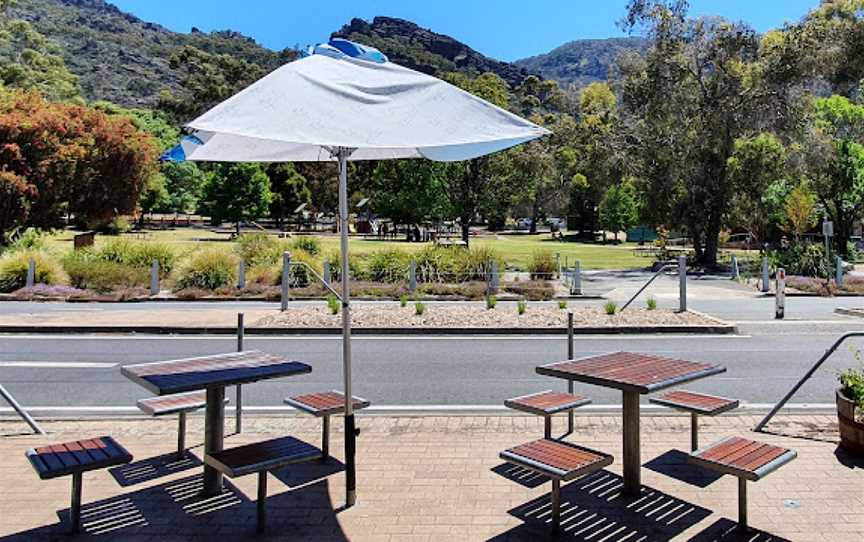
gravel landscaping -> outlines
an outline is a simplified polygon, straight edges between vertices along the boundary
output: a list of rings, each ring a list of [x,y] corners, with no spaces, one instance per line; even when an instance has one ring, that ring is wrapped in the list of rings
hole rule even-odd
[[[499,305],[495,310],[489,310],[482,307],[426,305],[423,315],[417,315],[413,303],[405,307],[394,306],[352,307],[352,326],[359,328],[563,328],[567,321],[567,311],[551,307],[529,307],[524,315],[518,315],[515,307]],[[679,313],[669,310],[630,309],[622,313],[607,315],[602,308],[573,309],[575,327],[662,326],[710,326],[723,325],[722,321],[697,313]],[[264,317],[253,324],[258,327],[283,328],[338,328],[341,324],[341,315],[332,315],[326,307],[291,308],[285,312]]]

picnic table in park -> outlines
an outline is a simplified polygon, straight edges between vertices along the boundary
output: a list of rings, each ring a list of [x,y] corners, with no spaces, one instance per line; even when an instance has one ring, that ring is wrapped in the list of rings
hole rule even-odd
[[[170,395],[198,390],[206,390],[205,438],[204,447],[205,456],[223,450],[224,434],[224,409],[225,387],[229,386],[309,373],[313,370],[308,364],[257,351],[242,351],[232,353],[124,366],[121,370],[122,374],[131,380],[159,396]],[[204,495],[217,495],[222,490],[222,473],[205,463],[204,470]]]
[[[640,403],[640,396],[649,394],[682,384],[725,372],[725,367],[658,356],[624,352],[617,352],[543,365],[536,368],[538,374],[621,390],[623,395],[623,465],[624,493],[631,496],[638,495],[641,489]]]

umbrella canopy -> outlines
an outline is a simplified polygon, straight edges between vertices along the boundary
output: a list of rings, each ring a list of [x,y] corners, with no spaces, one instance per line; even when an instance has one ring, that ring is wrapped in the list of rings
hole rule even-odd
[[[342,282],[343,369],[345,404],[346,505],[353,505],[355,498],[355,430],[352,400],[348,243],[347,161],[422,158],[438,161],[468,160],[508,148],[548,134],[547,130],[443,81],[392,63],[377,50],[339,39],[314,48],[311,54],[280,68],[205,113],[187,125],[194,132],[162,158],[168,160],[264,162],[339,161],[339,205]]]

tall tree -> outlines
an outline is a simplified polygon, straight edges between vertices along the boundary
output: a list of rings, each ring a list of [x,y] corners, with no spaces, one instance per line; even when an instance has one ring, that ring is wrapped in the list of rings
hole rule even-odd
[[[236,223],[236,230],[239,235],[241,222],[252,221],[267,214],[272,198],[269,179],[260,164],[248,163],[221,163],[215,165],[205,186],[200,204],[200,211],[209,215],[215,224],[227,221]]]
[[[599,209],[600,224],[607,232],[612,230],[616,243],[620,231],[626,230],[636,224],[638,217],[638,203],[636,199],[636,192],[631,182],[625,182],[609,187],[600,202]]]
[[[660,210],[669,220],[685,227],[693,241],[697,261],[708,266],[716,265],[720,231],[730,211],[736,186],[728,165],[737,140],[787,122],[790,109],[789,88],[796,72],[774,58],[785,49],[764,47],[760,37],[753,29],[743,24],[714,19],[688,19],[688,3],[683,0],[631,0],[623,23],[627,29],[645,28],[652,44],[644,60],[631,58],[624,65],[623,101],[631,117],[629,123],[630,143],[640,169],[639,174],[649,213]]]
[[[269,208],[270,217],[276,220],[277,225],[281,226],[284,220],[293,213],[302,204],[307,204],[311,203],[312,196],[306,180],[296,169],[292,163],[275,163],[270,165],[265,169],[270,180],[270,187],[272,194],[272,198]]]
[[[441,219],[443,212],[442,205],[445,197],[442,191],[441,179],[447,167],[430,161],[400,160],[382,161],[377,165],[374,175],[374,191],[372,195],[372,207],[379,215],[392,219],[395,223],[411,226]]]

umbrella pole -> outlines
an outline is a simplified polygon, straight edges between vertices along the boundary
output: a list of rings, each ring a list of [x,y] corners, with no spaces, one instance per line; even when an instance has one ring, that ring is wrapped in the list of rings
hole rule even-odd
[[[348,238],[349,219],[347,180],[347,158],[352,150],[345,148],[338,148],[339,170],[339,206],[342,292],[343,364],[345,409],[345,418],[344,422],[345,440],[346,494],[346,507],[354,506],[356,499],[356,466],[355,462],[356,448],[356,433],[352,399],[351,350],[350,291],[350,276]]]

